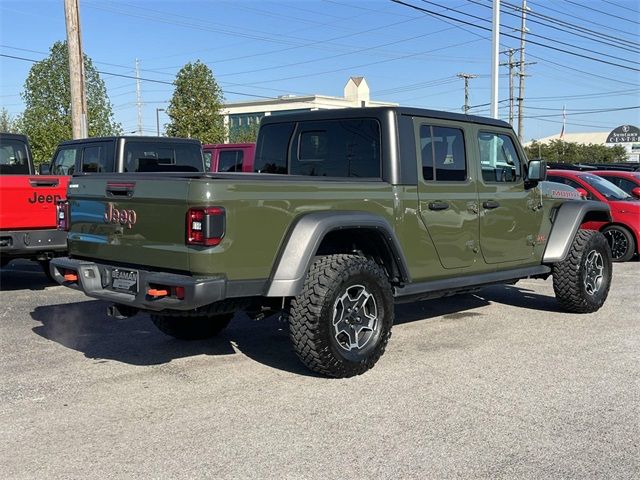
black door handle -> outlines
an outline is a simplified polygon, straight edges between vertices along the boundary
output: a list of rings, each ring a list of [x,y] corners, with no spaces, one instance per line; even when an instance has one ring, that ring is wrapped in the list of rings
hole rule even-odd
[[[430,202],[427,207],[431,210],[436,211],[445,210],[449,208],[449,204],[447,202],[437,201],[435,202]]]
[[[499,207],[501,205],[497,202],[492,200],[484,201],[482,205],[484,209],[494,209]]]

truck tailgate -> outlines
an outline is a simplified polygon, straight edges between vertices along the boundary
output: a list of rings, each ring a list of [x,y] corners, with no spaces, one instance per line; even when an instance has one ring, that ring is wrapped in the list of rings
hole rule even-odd
[[[72,178],[69,188],[70,216],[72,227],[68,237],[70,255],[76,257],[88,257],[97,262],[131,264],[146,267],[156,267],[165,270],[189,271],[188,249],[185,244],[185,231],[188,193],[190,182],[182,178],[145,177],[144,181],[137,180],[135,175],[119,175],[115,176],[89,175]]]
[[[50,229],[56,228],[56,202],[65,198],[69,177],[59,176],[21,175],[1,175],[0,180],[0,230]]]

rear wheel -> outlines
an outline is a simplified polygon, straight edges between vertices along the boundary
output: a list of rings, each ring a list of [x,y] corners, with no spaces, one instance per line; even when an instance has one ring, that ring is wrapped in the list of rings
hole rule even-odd
[[[601,231],[607,240],[611,249],[612,255],[613,262],[624,262],[631,259],[635,252],[635,241],[631,232],[625,228],[618,225],[610,225]]]
[[[563,307],[570,312],[583,313],[595,312],[603,305],[608,295],[612,276],[612,263],[610,250],[604,237],[600,232],[588,230],[579,230],[576,234],[569,252],[565,260],[554,265],[553,270],[553,285],[556,298]]]
[[[289,313],[290,335],[295,351],[303,363],[313,371],[332,377],[348,377],[361,374],[373,367],[384,352],[390,336],[394,315],[391,287],[383,269],[374,262],[362,256],[341,254],[321,257],[314,262],[306,278],[302,293],[293,299]]]
[[[151,320],[158,329],[165,334],[181,340],[198,340],[210,338],[216,335],[226,328],[233,317],[232,313],[213,316],[176,316],[151,314]]]

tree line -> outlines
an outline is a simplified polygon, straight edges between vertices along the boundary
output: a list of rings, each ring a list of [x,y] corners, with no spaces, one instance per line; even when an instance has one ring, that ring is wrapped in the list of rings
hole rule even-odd
[[[599,144],[580,144],[556,139],[545,143],[534,141],[524,148],[529,159],[537,158],[541,158],[549,162],[568,163],[572,164],[583,163],[607,163],[624,162],[627,158],[627,154],[625,148],[619,145],[611,147]]]
[[[0,109],[0,132],[21,133],[29,136],[35,163],[40,164],[50,160],[59,142],[72,139],[70,84],[68,62],[68,51],[66,42],[55,42],[51,48],[48,56],[32,66],[26,78],[21,96],[25,105],[23,112],[15,118],[4,108]],[[197,138],[204,143],[223,143],[228,135],[224,124],[222,112],[224,101],[223,91],[216,81],[210,68],[201,62],[197,61],[183,66],[174,79],[174,91],[166,111],[170,120],[166,127],[166,134],[171,136]],[[84,54],[85,85],[87,101],[88,133],[90,137],[122,135],[122,126],[114,120],[113,106],[109,100],[105,83],[90,58]],[[236,142],[255,141],[257,129],[232,131],[229,141]]]

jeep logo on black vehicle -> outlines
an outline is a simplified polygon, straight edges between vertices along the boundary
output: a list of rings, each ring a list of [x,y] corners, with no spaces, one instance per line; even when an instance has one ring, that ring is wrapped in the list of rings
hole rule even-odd
[[[126,225],[130,230],[137,220],[137,215],[135,211],[131,209],[118,209],[114,207],[110,202],[106,206],[106,211],[104,215],[104,219],[106,223],[110,223]]]

